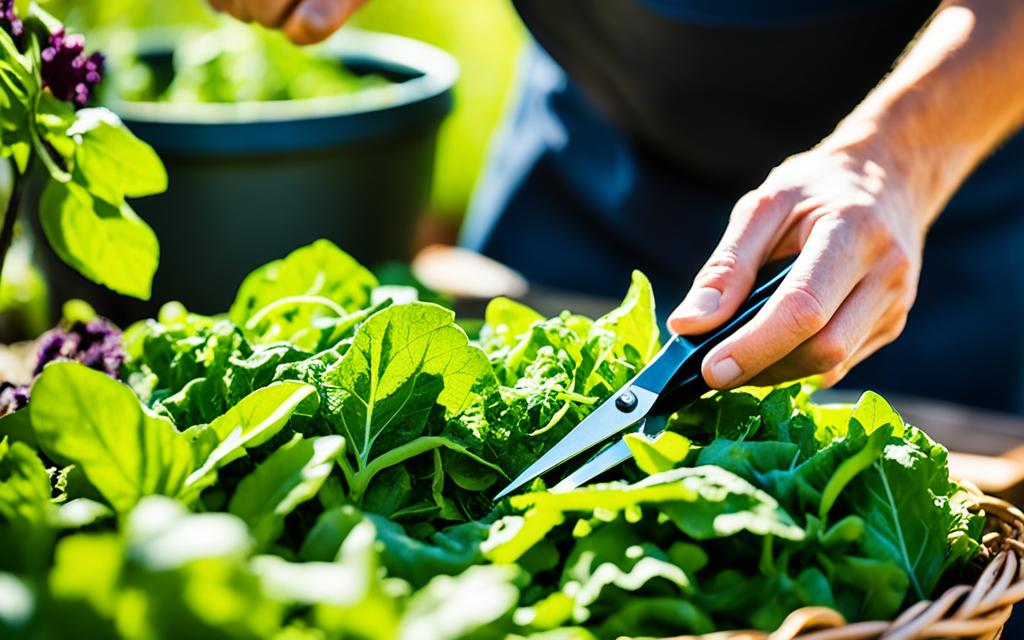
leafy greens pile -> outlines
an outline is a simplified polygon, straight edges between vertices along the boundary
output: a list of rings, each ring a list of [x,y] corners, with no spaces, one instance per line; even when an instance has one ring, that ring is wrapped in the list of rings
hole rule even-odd
[[[468,336],[449,309],[422,301],[394,305],[395,292],[328,241],[319,241],[250,273],[224,316],[200,317],[175,304],[125,331],[122,382],[77,356],[45,365],[32,387],[27,406],[0,419],[0,616],[3,637],[248,638],[582,638],[699,633],[736,628],[773,629],[793,609],[807,605],[833,606],[850,620],[889,618],[961,574],[978,550],[983,525],[966,492],[948,478],[946,451],[869,392],[854,406],[816,406],[800,385],[709,394],[676,414],[660,437],[626,436],[635,458],[604,481],[564,493],[547,492],[540,483],[495,507],[487,497],[637,372],[659,348],[651,285],[637,272],[621,306],[596,321],[566,312],[549,319],[510,299],[493,300],[478,335]]]
[[[383,76],[371,74],[361,75],[347,69],[328,53],[296,46],[278,32],[224,18],[214,28],[201,28],[184,31],[176,43],[173,52],[174,75],[168,83],[160,83],[159,70],[149,64],[149,59],[128,53],[116,61],[123,70],[115,79],[117,97],[128,100],[166,102],[187,104],[204,103],[234,103],[295,100],[331,97],[353,93],[369,87],[385,87],[391,83]]]

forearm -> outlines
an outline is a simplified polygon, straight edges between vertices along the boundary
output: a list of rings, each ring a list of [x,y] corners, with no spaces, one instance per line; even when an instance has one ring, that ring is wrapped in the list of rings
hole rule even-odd
[[[921,224],[928,226],[976,165],[997,146],[1024,124],[1024,3],[1019,0],[946,0],[894,69],[821,145],[867,149],[867,154],[857,156],[874,160],[884,177],[902,182],[908,205]]]

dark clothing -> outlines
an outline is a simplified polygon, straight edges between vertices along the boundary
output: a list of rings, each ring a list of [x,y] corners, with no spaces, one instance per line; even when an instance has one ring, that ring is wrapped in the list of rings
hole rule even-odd
[[[525,62],[521,103],[499,142],[464,231],[463,242],[513,266],[535,282],[600,295],[621,295],[633,267],[643,270],[653,280],[661,313],[666,314],[681,298],[724,229],[732,204],[786,157],[815,145],[877,84],[937,6],[937,0],[517,0],[517,6],[539,44]],[[903,336],[851,372],[843,385],[902,392],[1006,410],[1024,408],[1024,272],[1017,259],[1024,234],[1024,137],[1021,133],[978,169],[947,207],[929,235],[918,298]]]

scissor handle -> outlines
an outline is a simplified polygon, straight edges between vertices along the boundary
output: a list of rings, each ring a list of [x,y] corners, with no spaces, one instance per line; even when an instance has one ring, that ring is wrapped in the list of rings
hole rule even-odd
[[[761,269],[752,292],[728,321],[704,334],[696,336],[673,336],[653,362],[634,380],[634,384],[659,395],[655,409],[665,412],[699,396],[709,389],[700,373],[700,363],[710,350],[748,322],[764,306],[792,268],[796,257],[770,263]]]

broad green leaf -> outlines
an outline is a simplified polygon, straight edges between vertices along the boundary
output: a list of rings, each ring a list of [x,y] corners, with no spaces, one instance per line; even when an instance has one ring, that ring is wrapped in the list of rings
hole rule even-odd
[[[497,621],[514,607],[518,600],[519,592],[513,582],[517,574],[515,567],[482,565],[469,568],[458,576],[437,576],[411,598],[406,609],[399,635],[402,640],[458,640],[484,630],[493,633],[498,630]]]
[[[633,271],[631,285],[621,305],[595,322],[594,329],[610,331],[615,335],[616,351],[623,352],[628,348],[634,349],[644,363],[648,362],[658,350],[660,332],[655,312],[653,291],[649,281],[640,271]]]
[[[30,524],[43,524],[52,510],[50,480],[43,463],[30,447],[20,442],[10,443],[5,436],[0,442],[0,518],[9,521],[18,521]]]
[[[793,468],[797,463],[800,453],[799,446],[786,442],[750,440],[738,441],[720,437],[701,449],[696,460],[696,465],[714,465],[727,470],[751,482],[758,482],[760,475],[775,470],[787,470]]]
[[[99,502],[86,498],[75,498],[61,504],[51,513],[50,522],[53,526],[66,529],[74,529],[88,526],[98,521],[115,515],[110,508]]]
[[[296,411],[301,409],[310,413],[316,410],[319,400],[314,387],[302,383],[287,381],[276,383],[252,392],[224,414],[204,427],[185,433],[192,438],[197,458],[204,461],[188,476],[187,485],[202,488],[212,480],[212,472],[243,455],[245,450],[256,447],[266,442],[281,430]]]
[[[640,633],[646,636],[657,637],[666,637],[681,632],[697,634],[709,633],[715,629],[714,623],[707,615],[691,602],[684,599],[660,597],[628,601],[599,627],[598,634],[602,637],[622,637]]]
[[[389,574],[406,580],[416,587],[422,586],[438,575],[457,575],[472,565],[483,563],[481,545],[488,535],[489,525],[479,522],[469,522],[455,525],[434,533],[426,540],[418,540],[410,536],[401,525],[375,514],[366,515],[374,523],[381,546],[381,560]]]
[[[764,536],[770,535],[789,540],[802,541],[804,533],[770,495],[756,488],[741,478],[719,467],[704,466],[675,469],[654,475],[634,484],[614,483],[596,484],[565,492],[540,492],[514,496],[508,500],[513,508],[526,511],[523,516],[506,517],[496,525],[484,546],[484,555],[494,562],[514,562],[564,520],[569,512],[613,514],[647,505],[653,506],[667,515],[682,532],[697,540],[730,536],[742,531]]]
[[[386,584],[380,579],[375,530],[372,523],[365,520],[355,526],[345,539],[333,565],[338,574],[332,579],[335,587],[327,592],[312,596],[317,600],[313,613],[313,619],[317,627],[326,631],[334,637],[376,637],[395,638],[400,620],[397,602],[385,592]],[[291,580],[291,585],[299,588],[293,591],[280,590],[294,600],[299,600],[303,591],[309,592],[308,585],[298,586]],[[274,586],[265,584],[271,593],[275,593]],[[284,588],[288,584],[279,580],[278,585]],[[296,570],[301,571],[301,565],[297,565]],[[261,567],[257,564],[255,568],[259,571]]]
[[[279,536],[284,524],[284,518],[300,504],[314,497],[333,468],[336,458],[344,453],[345,440],[340,436],[326,436],[304,440],[298,436],[277,450],[241,481],[229,504],[229,511],[246,522],[253,534],[261,544],[271,543]]]
[[[544,317],[526,305],[504,297],[499,297],[491,300],[488,304],[485,311],[485,324],[481,332],[481,345],[489,352],[502,347],[511,347],[518,343],[521,337],[529,331],[533,323],[543,321]]]
[[[117,631],[115,619],[121,578],[124,562],[124,543],[113,533],[97,534],[75,534],[62,539],[56,546],[52,570],[48,577],[48,588],[55,605],[62,614],[51,616],[50,620],[57,637],[117,637]]]
[[[44,190],[40,203],[40,220],[47,239],[57,255],[66,263],[91,280],[120,293],[142,299],[150,299],[152,279],[159,260],[159,246],[154,233],[127,204],[114,205],[94,197],[81,185],[50,180]]]
[[[267,597],[249,561],[253,545],[245,524],[238,518],[226,513],[189,513],[180,502],[152,496],[142,501],[127,519],[122,528],[126,563],[117,611],[118,628],[136,629],[139,638],[268,638],[281,627],[284,606]]]
[[[857,420],[868,434],[885,425],[890,425],[892,429],[892,434],[897,437],[902,437],[904,433],[904,422],[898,413],[879,395],[871,391],[866,391],[862,395],[855,406],[851,418]]]
[[[885,620],[890,619],[899,612],[908,592],[909,583],[908,574],[897,563],[849,555],[840,558],[834,567],[831,577],[837,592],[837,599],[843,613],[851,620]]]
[[[335,558],[345,539],[355,526],[364,520],[363,513],[351,505],[341,505],[327,510],[320,514],[313,526],[305,537],[299,551],[299,558],[305,561],[314,561],[329,562]]]
[[[30,416],[42,450],[53,459],[78,465],[89,481],[118,512],[128,511],[144,496],[154,494],[177,496],[183,491],[186,479],[194,464],[192,451],[187,441],[168,420],[155,416],[146,410],[128,387],[103,374],[76,363],[56,362],[47,366],[32,386],[32,401],[29,406]]]
[[[911,595],[920,599],[929,598],[945,566],[949,551],[947,538],[955,520],[948,496],[950,492],[945,450],[931,445],[922,434],[921,441],[927,448],[905,441],[893,441],[885,447],[882,456],[848,485],[842,497],[851,512],[863,518],[866,528],[862,545],[865,555],[872,559],[894,563],[906,572],[910,580]]]
[[[159,496],[144,498],[130,513],[123,527],[123,538],[132,561],[145,569],[153,571],[165,571],[179,569],[198,561],[220,558],[244,559],[252,551],[252,540],[243,521],[228,513],[208,513],[192,514],[180,502]]]
[[[390,307],[376,314],[360,327],[347,354],[328,372],[327,380],[337,394],[338,404],[332,413],[362,469],[375,455],[409,442],[423,434],[436,405],[447,418],[456,415],[466,407],[474,396],[474,388],[490,373],[487,358],[479,348],[469,344],[464,332],[454,324],[452,311],[427,303],[413,303]]]
[[[892,426],[890,422],[884,425],[870,433],[863,448],[841,462],[823,490],[818,515],[822,520],[826,519],[833,505],[841,493],[856,476],[873,465],[882,454],[892,435]]]
[[[660,587],[659,592],[681,597],[691,595],[694,590],[693,582],[683,569],[672,562],[664,551],[644,540],[642,529],[632,526],[625,520],[619,519],[613,522],[599,525],[593,532],[579,540],[565,561],[561,584],[563,591],[573,596],[573,621],[580,623],[620,607],[627,601],[642,597],[642,592],[652,581]]]
[[[690,449],[690,441],[678,433],[667,431],[662,431],[653,440],[642,434],[627,434],[624,438],[639,468],[644,472],[650,475],[670,470],[685,459]]]
[[[75,169],[84,179],[84,185],[93,196],[101,200],[117,205],[121,204],[125,197],[139,197],[161,193],[167,189],[167,175],[161,160],[150,146],[133,135],[115,114],[104,108],[84,108],[74,113],[74,121],[65,133],[76,142],[75,159]]]
[[[318,240],[312,244],[298,249],[282,259],[271,262],[250,273],[242,283],[229,312],[229,319],[243,327],[251,317],[268,305],[287,298],[315,296],[329,300],[345,311],[352,312],[369,306],[371,290],[377,286],[376,278],[370,272],[328,240]]]

